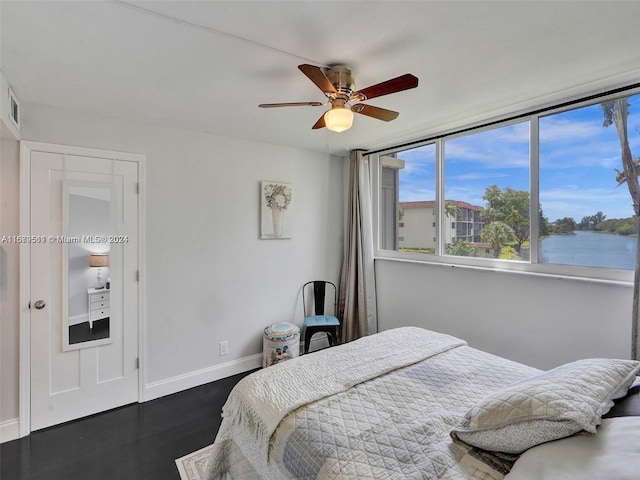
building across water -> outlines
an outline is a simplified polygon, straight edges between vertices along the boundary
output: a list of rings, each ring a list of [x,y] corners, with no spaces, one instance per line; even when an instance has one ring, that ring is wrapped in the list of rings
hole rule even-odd
[[[435,249],[436,244],[438,220],[435,200],[399,202],[398,243],[400,249]],[[485,223],[481,220],[480,215],[484,208],[480,206],[472,205],[466,202],[454,200],[447,200],[445,209],[447,213],[444,217],[443,222],[445,244],[453,244],[457,241],[464,241],[474,244],[481,244],[481,233]]]

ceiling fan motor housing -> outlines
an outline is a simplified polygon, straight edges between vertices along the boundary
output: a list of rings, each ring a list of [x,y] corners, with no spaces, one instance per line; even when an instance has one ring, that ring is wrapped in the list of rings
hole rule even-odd
[[[335,98],[341,99],[345,102],[349,100],[355,88],[354,76],[349,68],[343,65],[337,65],[330,68],[326,73],[326,75],[338,93]]]

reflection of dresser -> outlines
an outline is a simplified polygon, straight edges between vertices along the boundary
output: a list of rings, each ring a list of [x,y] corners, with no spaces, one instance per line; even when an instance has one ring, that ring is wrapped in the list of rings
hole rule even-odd
[[[88,291],[89,317],[90,330],[93,326],[93,322],[101,319],[108,318],[110,313],[109,305],[110,299],[110,291],[107,289],[100,289],[90,288]]]

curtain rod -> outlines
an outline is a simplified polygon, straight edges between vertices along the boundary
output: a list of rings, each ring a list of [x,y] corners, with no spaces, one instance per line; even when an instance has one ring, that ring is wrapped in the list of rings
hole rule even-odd
[[[542,108],[537,109],[509,117],[504,118],[473,126],[466,127],[443,134],[439,134],[424,138],[384,148],[364,152],[363,155],[367,156],[391,150],[395,150],[436,140],[445,136],[450,136],[468,132],[520,119],[558,109],[574,105],[599,98],[624,92],[625,91],[640,88],[640,83],[637,83],[621,87],[569,101]]]

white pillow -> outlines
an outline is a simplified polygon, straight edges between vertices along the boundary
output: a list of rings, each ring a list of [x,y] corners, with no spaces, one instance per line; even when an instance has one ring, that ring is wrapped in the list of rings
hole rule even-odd
[[[637,480],[640,476],[640,417],[618,417],[603,419],[595,435],[578,435],[543,444],[529,449],[520,456],[504,480]]]
[[[518,454],[536,445],[568,436],[583,431],[594,433],[603,416],[613,405],[613,399],[624,396],[640,368],[640,362],[628,360],[608,359],[587,359],[569,363],[504,388],[488,396],[471,408],[460,427],[452,432],[452,436],[476,447],[491,451]]]

